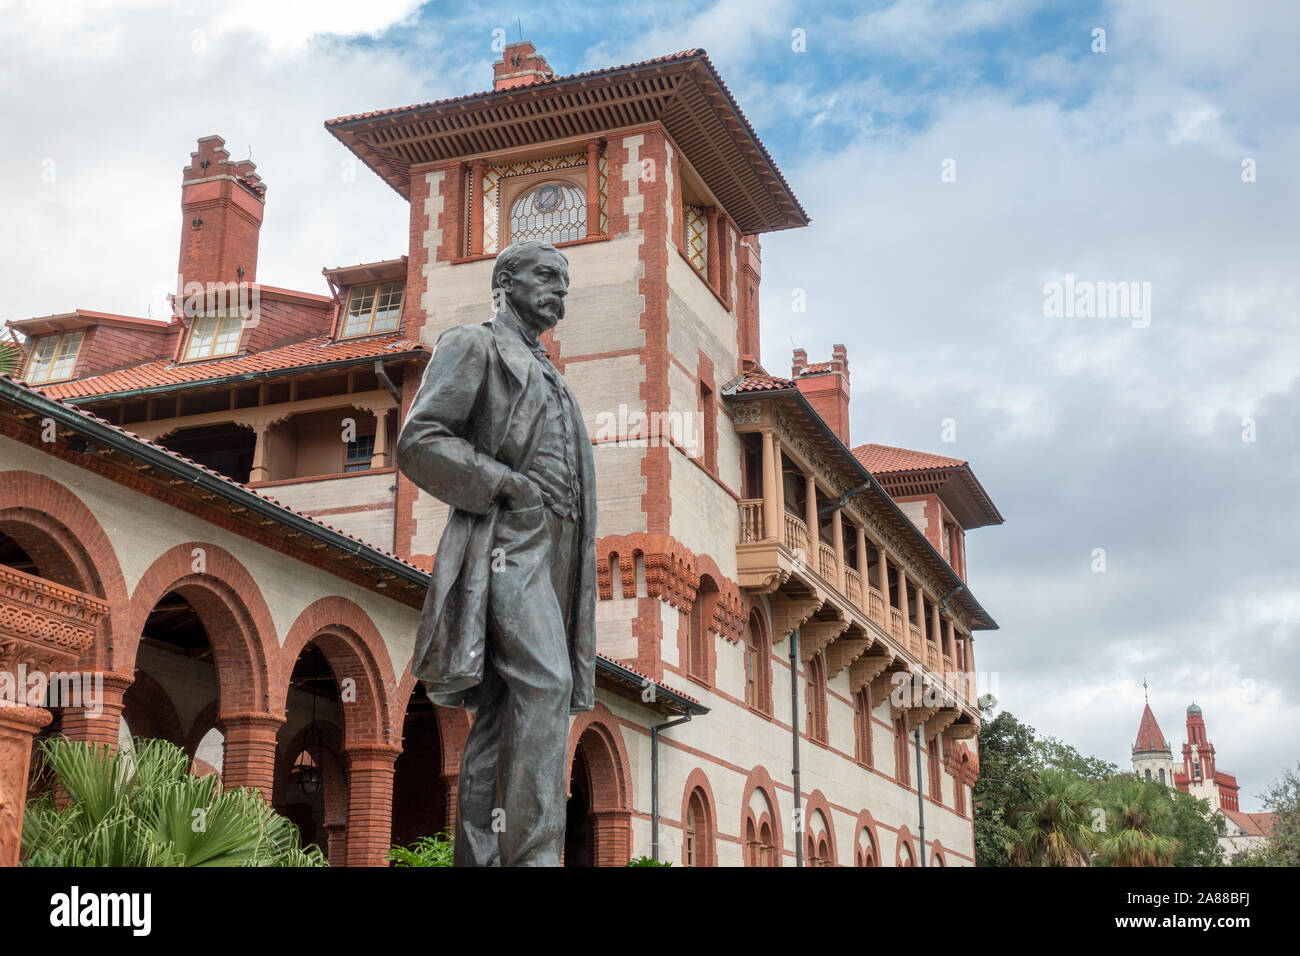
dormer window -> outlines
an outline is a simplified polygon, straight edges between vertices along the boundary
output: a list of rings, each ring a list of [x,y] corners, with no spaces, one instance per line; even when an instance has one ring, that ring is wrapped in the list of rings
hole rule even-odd
[[[72,376],[81,343],[84,336],[84,329],[40,337],[33,348],[28,364],[25,380],[30,384],[46,383],[66,379]]]
[[[196,316],[193,321],[183,361],[189,361],[234,355],[238,351],[242,322],[241,315],[229,316]]]
[[[357,337],[396,330],[399,324],[404,296],[404,281],[392,281],[353,288],[349,297],[347,310],[340,338]]]

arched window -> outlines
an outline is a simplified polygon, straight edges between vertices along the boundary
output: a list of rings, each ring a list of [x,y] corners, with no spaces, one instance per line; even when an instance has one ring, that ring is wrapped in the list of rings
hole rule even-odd
[[[855,853],[855,865],[859,867],[874,867],[879,865],[878,856],[874,840],[871,833],[867,828],[863,827],[859,832],[858,842]]]
[[[713,854],[714,837],[710,809],[704,791],[697,786],[691,793],[687,803],[684,832],[684,862],[686,866],[695,867],[716,866]]]
[[[857,761],[866,766],[873,765],[870,684],[863,686],[854,696],[855,739],[856,755]]]
[[[766,630],[759,611],[755,610],[750,614],[745,633],[746,702],[749,706],[766,714],[771,714],[771,672],[770,649]]]
[[[928,743],[929,796],[936,801],[942,803],[941,774],[941,769],[939,747],[939,739],[937,736]]]
[[[720,594],[711,576],[702,574],[689,620],[686,653],[687,672],[689,676],[706,683],[711,682],[711,654],[713,639],[714,617]]]
[[[828,743],[826,680],[823,653],[819,651],[807,664],[806,695],[807,723],[809,738],[823,744]]]
[[[894,742],[895,776],[898,782],[905,785],[910,785],[910,775],[907,737],[908,733],[906,717],[905,715],[894,720]]]
[[[587,236],[587,197],[577,186],[566,182],[546,182],[519,196],[512,204],[510,214],[509,239],[511,243],[532,239],[555,243],[577,240]]]
[[[1165,771],[1162,767],[1159,771],[1159,780],[1161,784],[1166,784],[1166,778]]]
[[[915,867],[915,861],[914,856],[909,842],[903,842],[900,848],[899,854],[901,862],[900,866],[907,867]]]

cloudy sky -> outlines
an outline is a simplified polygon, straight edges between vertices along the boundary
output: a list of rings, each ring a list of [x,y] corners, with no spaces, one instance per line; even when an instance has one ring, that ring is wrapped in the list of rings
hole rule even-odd
[[[1037,728],[1125,766],[1141,712],[1144,677],[1163,731],[1179,746],[1187,703],[1201,704],[1223,768],[1239,776],[1244,810],[1259,809],[1257,793],[1300,757],[1299,423],[1300,313],[1300,12],[1289,2],[1044,3],[986,0],[807,5],[779,0],[639,1],[611,17],[608,5],[225,0],[29,3],[0,0],[0,116],[6,136],[0,159],[1,254],[10,276],[0,320],[86,308],[146,316],[175,280],[180,174],[197,137],[219,132],[236,158],[251,155],[270,188],[258,276],[269,284],[324,291],[320,268],[405,254],[407,207],[323,131],[325,118],[483,90],[501,36],[531,38],[560,74],[705,47],[811,215],[812,227],[764,239],[763,356],[770,371],[785,371],[793,344],[824,360],[837,341],[849,348],[854,396],[853,437],[968,458],[1008,521],[969,536],[971,587],[1002,627],[977,638],[978,666],[995,674],[1001,704]],[[1142,315],[1045,315],[1045,286],[1069,275],[1076,284],[1132,282],[1150,290]],[[792,313],[795,290],[805,291],[808,313]],[[949,418],[957,441],[941,440]]]

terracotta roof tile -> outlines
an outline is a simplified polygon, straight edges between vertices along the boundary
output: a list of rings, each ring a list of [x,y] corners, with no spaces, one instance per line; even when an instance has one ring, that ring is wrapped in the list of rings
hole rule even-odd
[[[1170,750],[1168,742],[1161,731],[1149,704],[1147,704],[1142,715],[1134,749],[1138,752],[1159,751]]]
[[[1221,812],[1235,823],[1249,835],[1267,837],[1271,835],[1274,822],[1274,813],[1249,813],[1225,808],[1221,808]]]
[[[757,372],[748,372],[724,385],[724,391],[731,393],[771,391],[791,389],[797,387],[793,380]]]
[[[294,344],[229,358],[177,364],[166,360],[157,360],[129,368],[47,386],[37,390],[51,398],[60,399],[110,394],[135,389],[203,381],[251,372],[289,369],[321,363],[388,354],[426,348],[422,344],[399,335],[333,342],[328,336],[319,336]]]
[[[873,474],[883,474],[893,472],[966,466],[969,462],[959,459],[891,446],[870,443],[854,447],[853,452],[858,461]]]

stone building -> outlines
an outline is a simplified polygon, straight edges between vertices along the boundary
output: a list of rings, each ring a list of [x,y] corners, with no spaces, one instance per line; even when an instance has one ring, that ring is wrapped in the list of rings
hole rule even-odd
[[[997,627],[967,584],[965,532],[1003,519],[965,460],[849,440],[849,355],[812,364],[797,350],[789,378],[769,373],[759,358],[760,235],[810,220],[702,50],[561,78],[528,42],[507,46],[488,92],[328,121],[326,129],[410,204],[410,228],[379,261],[323,270],[323,289],[312,293],[261,284],[256,259],[268,188],[251,162],[232,162],[219,137],[202,138],[184,170],[176,315],[163,322],[83,310],[7,323],[25,342],[20,380],[0,378],[0,574],[5,578],[3,663],[103,676],[96,705],[55,695],[0,712],[7,752],[0,807],[21,791],[20,764],[34,732],[124,744],[135,734],[168,738],[187,749],[196,770],[260,789],[338,864],[379,864],[388,845],[451,827],[467,714],[431,705],[409,671],[414,632],[446,510],[394,470],[391,447],[435,340],[449,326],[489,318],[491,259],[514,239],[550,239],[570,258],[568,316],[544,344],[577,393],[593,439],[600,502],[597,709],[574,718],[567,864],[616,865],[651,852],[678,865],[973,865],[972,789],[978,770],[974,632]]]
[[[1214,746],[1208,737],[1201,708],[1193,702],[1186,710],[1186,740],[1181,749],[1182,758],[1178,767],[1174,767],[1172,747],[1161,732],[1148,702],[1142,716],[1137,738],[1132,747],[1132,764],[1134,774],[1145,779],[1154,780],[1209,802],[1222,821],[1219,842],[1228,861],[1236,854],[1259,848],[1266,843],[1272,829],[1273,813],[1246,813],[1239,808],[1237,777],[1217,768]]]

